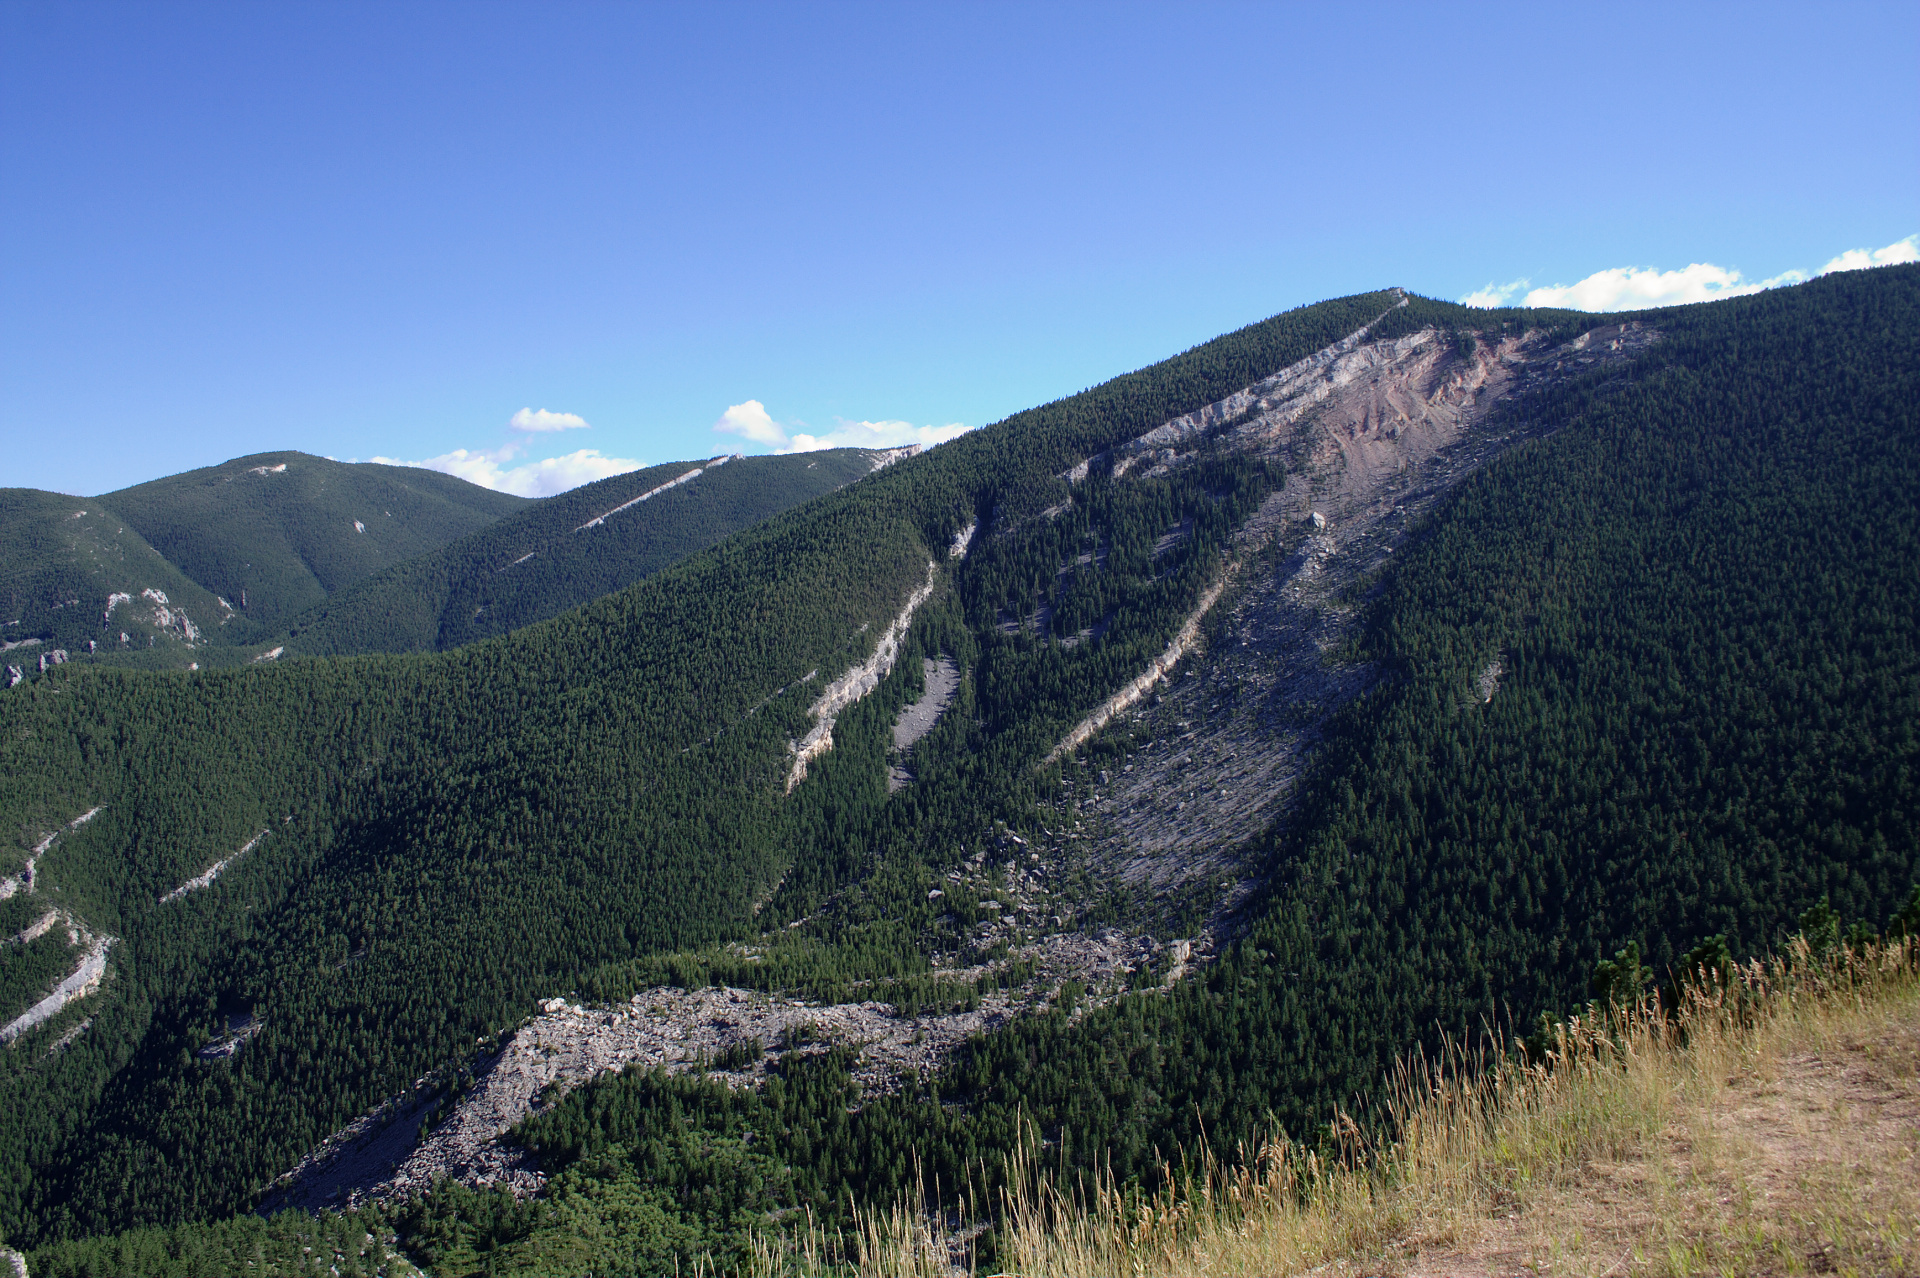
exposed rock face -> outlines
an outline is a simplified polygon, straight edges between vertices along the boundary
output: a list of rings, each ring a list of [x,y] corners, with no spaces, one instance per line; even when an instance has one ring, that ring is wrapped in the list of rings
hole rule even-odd
[[[697,467],[640,495],[618,505],[575,528],[574,532],[581,532],[604,525],[606,519],[674,488],[693,481],[714,465],[722,464],[731,458],[723,458],[716,462],[711,462],[705,467]]]
[[[806,776],[808,762],[833,748],[832,730],[837,715],[858,700],[875,690],[891,671],[914,613],[932,594],[937,579],[938,565],[928,560],[926,581],[912,592],[900,612],[882,634],[871,656],[828,685],[808,712],[817,725],[793,745],[794,759],[786,785],[789,794]]]
[[[922,450],[922,444],[910,444],[892,449],[875,450],[869,454],[871,468],[869,473],[879,470],[892,463],[918,455]]]
[[[1285,461],[1289,482],[1242,531],[1233,552],[1248,564],[1231,595],[1223,638],[1144,705],[1118,713],[1148,742],[1106,777],[1071,774],[1087,823],[1092,860],[1158,897],[1177,899],[1181,888],[1222,877],[1237,881],[1216,903],[1216,925],[1252,885],[1239,859],[1245,843],[1283,817],[1305,759],[1331,712],[1372,684],[1373,670],[1331,661],[1356,621],[1348,590],[1388,563],[1413,523],[1469,473],[1529,434],[1525,394],[1599,361],[1625,361],[1658,338],[1654,329],[1631,324],[1598,330],[1579,341],[1552,349],[1537,335],[1480,343],[1464,357],[1447,335],[1429,330],[1390,341],[1345,343],[1220,403],[1147,433],[1121,450],[1143,459],[1155,445],[1193,440],[1211,420],[1227,445]],[[1498,688],[1498,661],[1481,680],[1483,700]],[[1084,737],[1063,742],[1061,755],[1077,749]]]
[[[904,765],[905,759],[915,743],[935,727],[959,685],[960,673],[952,659],[944,654],[937,659],[923,658],[923,694],[903,711],[893,728],[893,749],[903,760],[889,767],[888,791],[896,791],[913,782],[913,775]]]
[[[52,847],[61,834],[79,829],[93,819],[105,806],[98,805],[68,822],[64,830],[58,829],[45,835],[41,842],[34,846],[25,862],[20,878],[8,877],[0,881],[0,899],[6,899],[23,889],[30,894],[36,890],[36,869],[39,861]]]
[[[61,915],[57,909],[49,909],[38,919],[10,938],[10,943],[18,945],[27,945],[50,931]]]
[[[267,833],[263,830],[230,856],[222,859],[201,874],[190,879],[159,897],[159,904],[167,904],[191,892],[209,887],[228,866],[251,851]]]
[[[165,592],[151,588],[143,590],[141,597],[153,605],[152,621],[156,628],[164,632],[177,629],[182,639],[191,645],[201,639],[201,633],[185,612],[171,604]]]
[[[1219,598],[1227,583],[1224,577],[1205,590],[1193,611],[1165,650],[1149,664],[1148,668],[1070,731],[1042,762],[1044,766],[1075,750],[1115,717],[1137,703],[1198,644],[1200,622]]]
[[[53,991],[25,1012],[0,1028],[0,1044],[7,1044],[49,1020],[63,1010],[67,1004],[96,990],[105,976],[107,952],[115,941],[113,937],[89,938],[89,947],[76,969],[60,982]]]

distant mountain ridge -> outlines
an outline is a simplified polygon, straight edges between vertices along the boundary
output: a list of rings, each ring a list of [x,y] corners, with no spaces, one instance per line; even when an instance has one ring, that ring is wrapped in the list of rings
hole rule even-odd
[[[56,651],[85,655],[91,644],[124,653],[145,652],[162,643],[169,662],[188,640],[189,629],[211,642],[234,639],[221,631],[232,622],[249,636],[253,627],[222,606],[216,596],[179,570],[122,517],[96,498],[79,498],[32,489],[0,488],[0,642],[7,644],[6,662],[34,667],[39,656]]]
[[[264,452],[86,499],[29,489],[0,489],[0,637],[18,668],[37,673],[43,657],[160,669],[230,665],[268,656],[427,651],[447,648],[540,621],[654,573],[721,538],[918,450],[909,448],[670,462],[602,480],[542,500],[516,497],[422,468],[339,462],[298,452]]]
[[[445,475],[415,468],[338,462],[298,452],[274,452],[243,457],[101,495],[79,498],[31,489],[0,489],[0,637],[18,648],[124,665],[177,669],[234,659],[245,646],[270,636],[288,615],[365,575],[473,532],[530,502]]]
[[[635,582],[743,528],[869,474],[890,454],[873,450],[840,449],[787,456],[721,456],[707,461],[669,463],[601,480],[526,506],[488,526],[432,551],[359,580],[289,621],[286,644],[290,656],[443,650],[541,621]]]
[[[475,531],[529,504],[529,499],[498,492],[431,470],[369,463],[343,463],[292,451],[256,454],[101,495],[98,501],[120,514],[183,573],[229,603],[240,616],[270,627],[356,580]]]

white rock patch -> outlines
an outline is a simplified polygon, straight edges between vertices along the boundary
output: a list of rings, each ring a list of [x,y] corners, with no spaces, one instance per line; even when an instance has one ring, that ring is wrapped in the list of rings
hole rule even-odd
[[[792,746],[795,756],[786,787],[789,793],[805,778],[809,761],[831,750],[833,745],[832,730],[837,715],[858,700],[876,689],[893,667],[914,612],[931,596],[937,577],[937,564],[928,560],[926,581],[911,594],[902,610],[882,634],[871,657],[865,662],[858,664],[827,687],[809,711],[817,726]]]
[[[613,508],[577,527],[573,531],[578,532],[603,525],[607,518],[648,500],[654,496],[691,481],[702,474],[715,463],[709,463],[708,467],[698,467],[674,479]]]
[[[93,940],[89,950],[76,969],[58,984],[54,991],[27,1011],[0,1029],[0,1044],[9,1043],[55,1016],[69,1003],[96,990],[105,975],[107,953],[116,938],[103,936]]]
[[[263,830],[230,856],[221,860],[200,875],[188,880],[160,897],[158,902],[163,905],[180,898],[190,892],[209,887],[227,867],[253,849],[268,832]]]

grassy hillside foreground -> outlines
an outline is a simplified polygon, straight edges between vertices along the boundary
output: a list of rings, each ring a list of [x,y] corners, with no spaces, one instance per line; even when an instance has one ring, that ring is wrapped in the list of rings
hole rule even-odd
[[[1910,937],[1817,953],[1799,936],[1782,957],[1709,973],[1665,1008],[1652,997],[1630,1008],[1594,1005],[1560,1025],[1543,1053],[1495,1045],[1403,1061],[1389,1085],[1392,1122],[1376,1141],[1343,1123],[1347,1136],[1307,1146],[1278,1135],[1230,1161],[1169,1162],[1157,1194],[1059,1172],[1031,1144],[1018,1153],[1012,1187],[989,1197],[1002,1222],[997,1263],[989,1270],[972,1265],[975,1230],[965,1218],[922,1216],[913,1202],[858,1217],[853,1236],[805,1230],[785,1247],[763,1237],[745,1271],[766,1275],[860,1274],[920,1278],[989,1273],[1037,1278],[1181,1275],[1367,1274],[1907,1274],[1920,1272],[1920,1159],[1913,1128],[1920,1111],[1920,941]],[[28,1258],[34,1275],[196,1274],[241,1264],[254,1273],[418,1274],[384,1221],[356,1213],[311,1217],[289,1212],[267,1221],[247,1216],[214,1228],[155,1229],[40,1248]],[[439,1272],[527,1272],[509,1247],[477,1267],[456,1264]],[[687,1272],[720,1272],[696,1259]]]
[[[1630,1009],[1594,1007],[1561,1026],[1548,1053],[1530,1062],[1524,1052],[1403,1061],[1390,1087],[1393,1122],[1384,1140],[1308,1148],[1277,1137],[1232,1162],[1167,1168],[1170,1187],[1155,1195],[1128,1194],[1109,1177],[1063,1183],[1029,1150],[1018,1185],[1006,1195],[1000,1269],[1027,1278],[1091,1278],[1096,1275],[1445,1274],[1905,1274],[1920,1272],[1920,968],[1920,946],[1910,939],[1817,958],[1799,937],[1784,958],[1750,964],[1688,992],[1671,1014],[1651,999]],[[864,1221],[858,1272],[920,1276],[951,1273],[950,1236],[937,1225],[900,1210]]]

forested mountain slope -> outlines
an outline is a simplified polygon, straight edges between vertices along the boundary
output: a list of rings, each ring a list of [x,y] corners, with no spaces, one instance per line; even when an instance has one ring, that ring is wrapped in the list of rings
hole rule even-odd
[[[0,625],[26,671],[57,648],[70,659],[154,670],[241,664],[256,657],[440,650],[539,621],[626,586],[771,515],[850,482],[911,451],[848,449],[786,457],[720,458],[650,467],[535,501],[496,494],[451,477],[413,468],[337,463],[296,453],[261,454],[100,497],[79,499],[27,489],[0,490],[0,568],[8,613]],[[221,587],[209,588],[142,536],[146,528]]]
[[[853,448],[786,456],[721,457],[706,461],[670,463],[603,480],[530,504],[475,533],[356,582],[290,621],[287,643],[290,654],[313,655],[446,649],[540,621],[633,583],[745,527],[860,478],[893,457],[891,453]]]
[[[923,613],[932,641],[950,631],[954,536],[995,512],[1010,526],[1066,491],[1054,474],[1154,422],[1212,401],[1347,334],[1395,304],[1392,295],[1370,295],[1298,311],[888,469],[753,529],[625,591],[538,626],[440,655],[344,659],[194,674],[140,675],[63,667],[1,701],[5,829],[19,859],[73,814],[105,805],[93,822],[56,840],[33,882],[119,944],[99,998],[71,1008],[4,1056],[6,1229],[67,1232],[236,1211],[329,1131],[605,962],[752,934],[758,907],[788,915],[873,863],[865,829],[887,810],[879,700],[860,701],[834,727],[835,748],[789,798],[790,742],[810,731],[816,690],[862,656],[937,564],[942,590]],[[1019,758],[1160,643],[1204,585],[1215,549],[1197,541],[1156,572],[1141,563],[1116,602],[1142,609],[1137,634],[1077,654],[1059,700],[993,732]],[[1259,479],[1186,477],[1180,502],[1229,517],[1213,500]],[[237,1014],[256,1015],[257,1032],[230,1058],[195,1055]],[[1157,484],[1125,502],[1143,506],[1134,536],[1158,534],[1173,488]],[[877,935],[874,961],[925,968],[901,940],[898,917]],[[973,821],[972,801],[950,783],[950,823]],[[90,1017],[90,1028],[51,1057],[45,1042]],[[162,903],[161,897],[223,863],[209,886]],[[1009,668],[1046,672],[1058,658],[1038,651]],[[952,745],[962,769],[972,742]]]
[[[1920,877],[1920,580],[1905,567],[1920,544],[1919,270],[1824,280],[1800,290],[1639,317],[1663,333],[1627,382],[1608,372],[1566,383],[1533,409],[1554,429],[1465,482],[1384,576],[1345,661],[1370,670],[1374,689],[1335,714],[1290,820],[1241,855],[1262,886],[1224,934],[1221,962],[1163,999],[1128,1000],[1076,1022],[1031,1021],[978,1053],[947,1084],[1005,1123],[1021,1107],[1080,1157],[1144,1168],[1154,1142],[1244,1139],[1273,1115],[1299,1133],[1363,1098],[1396,1053],[1578,1003],[1596,961],[1634,941],[1660,971],[1693,943],[1718,932],[1736,954],[1767,948],[1816,902],[1879,927]],[[1231,709],[1245,674],[1227,644],[1194,671],[1193,705]],[[1142,759],[1154,723],[1109,739],[1110,757]],[[1402,322],[1473,320],[1422,304]]]
[[[87,654],[90,643],[129,653],[155,650],[173,665],[184,665],[185,644],[204,641],[233,623],[233,615],[213,595],[183,574],[120,517],[97,500],[28,489],[0,489],[0,628],[0,640],[8,644],[7,662],[31,669],[40,655],[58,649],[74,654]]]
[[[818,1002],[878,997],[937,1037],[951,1005],[994,1011],[996,1029],[932,1073],[854,1094],[856,1045],[786,1031],[781,1060],[758,1060],[744,1030],[716,1041],[738,1092],[682,1056],[559,1094],[519,1133],[550,1177],[538,1208],[456,1186],[363,1219],[447,1273],[652,1269],[741,1249],[784,1208],[833,1219],[930,1176],[994,1178],[1024,1114],[1066,1164],[1150,1174],[1155,1145],[1241,1139],[1272,1119],[1309,1132],[1430,1034],[1574,1003],[1595,960],[1633,939],[1661,959],[1714,931],[1742,951],[1770,942],[1815,898],[1877,922],[1920,872],[1915,581],[1920,268],[1889,268],[1717,304],[1624,317],[1474,311],[1383,292],[1304,308],[894,465],[555,620],[437,655],[344,658],[198,675],[59,669],[0,698],[1,816],[17,862],[37,856],[31,895],[115,939],[101,986],[0,1051],[6,1231],[28,1241],[224,1215],[250,1207],[321,1138],[389,1097],[422,1129],[458,1113],[542,997],[637,1001],[590,1013],[550,1008],[527,1036],[614,1022],[641,1048],[684,1032],[647,1000],[652,984],[722,982]],[[941,661],[957,673],[892,793],[893,723]],[[24,1006],[52,963],[43,955],[7,996]]]
[[[448,475],[411,467],[341,463],[297,452],[271,452],[240,458],[101,495],[100,504],[116,512],[188,577],[229,602],[238,614],[262,626],[280,622],[355,580],[464,536],[528,504],[528,499],[496,492]]]

